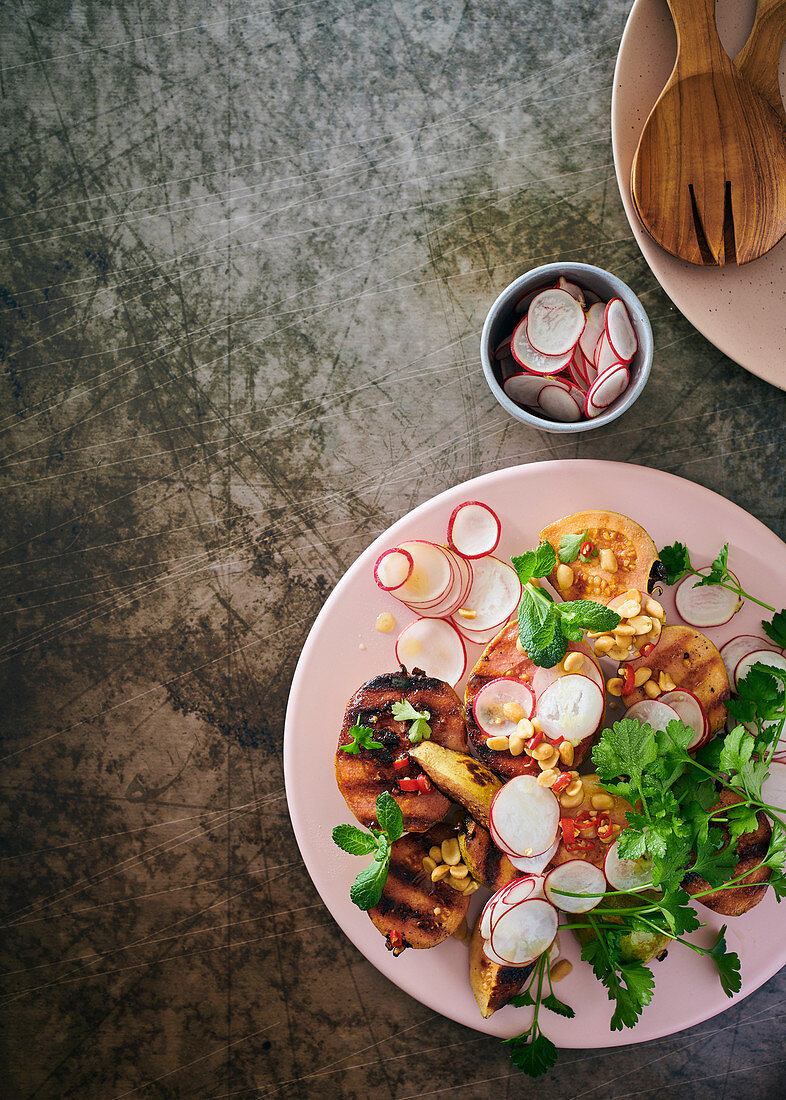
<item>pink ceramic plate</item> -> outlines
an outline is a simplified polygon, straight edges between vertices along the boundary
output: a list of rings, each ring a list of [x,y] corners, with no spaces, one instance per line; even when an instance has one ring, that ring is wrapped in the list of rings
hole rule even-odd
[[[615,167],[626,214],[645,259],[668,295],[693,325],[726,355],[746,369],[782,389],[786,389],[786,238],[760,259],[748,265],[717,268],[696,266],[680,261],[663,250],[648,236],[638,220],[630,193],[630,169],[644,123],[668,79],[676,57],[676,36],[666,0],[636,0],[623,35],[615,71],[612,101],[612,136]],[[756,0],[718,0],[717,21],[723,44],[732,57],[742,48],[752,25]],[[781,89],[786,86],[781,64]]]
[[[423,1004],[467,1026],[497,1036],[512,1036],[526,1026],[528,1011],[506,1007],[484,1022],[469,987],[467,946],[452,939],[429,951],[408,950],[395,959],[366,915],[349,902],[348,890],[364,860],[344,854],[331,841],[332,826],[353,820],[334,782],[334,753],[345,704],[357,686],[374,675],[395,669],[394,634],[379,634],[373,626],[379,611],[393,611],[399,629],[414,616],[374,585],[373,564],[381,550],[409,537],[443,540],[451,511],[461,500],[476,499],[489,503],[502,519],[502,538],[496,554],[503,559],[537,544],[539,529],[554,519],[588,507],[618,510],[644,522],[659,547],[676,539],[686,542],[698,563],[709,563],[726,540],[734,541],[729,564],[755,593],[782,592],[786,565],[786,547],[772,532],[732,503],[702,487],[660,471],[619,463],[575,460],[537,463],[488,474],[445,492],[399,520],[358,558],[328,599],[306,641],[295,674],[286,718],[284,752],[286,788],[292,822],[305,864],[325,904],[351,941],[382,973]],[[560,985],[560,996],[576,1009],[575,1021],[547,1014],[543,1026],[559,1046],[587,1048],[628,1044],[673,1033],[711,1017],[730,1006],[711,967],[687,948],[673,947],[664,963],[656,964],[656,995],[635,1029],[610,1033],[611,1008],[604,991],[580,957],[571,933],[561,935],[564,954],[574,962],[574,970]],[[742,958],[743,997],[757,988],[786,962],[786,940],[775,932],[784,919],[770,896],[746,917],[729,920],[728,942]],[[760,614],[748,603],[732,622],[711,632],[719,643],[737,634],[757,631]],[[710,926],[694,935],[708,943],[722,921],[708,910],[701,911]],[[474,918],[487,894],[483,889],[474,896],[469,918]],[[470,662],[477,661],[481,648],[471,645]],[[672,619],[670,590],[663,599]]]

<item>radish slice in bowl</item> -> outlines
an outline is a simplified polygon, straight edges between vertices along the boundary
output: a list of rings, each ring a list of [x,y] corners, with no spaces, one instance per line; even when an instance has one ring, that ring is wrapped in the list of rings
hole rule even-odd
[[[538,406],[550,419],[568,423],[578,421],[582,415],[582,404],[573,396],[570,391],[554,385],[546,385],[541,390],[538,396]]]
[[[504,959],[507,966],[524,966],[548,950],[556,937],[558,924],[558,916],[553,904],[538,898],[523,901],[509,908],[495,921],[491,930],[490,946],[496,956]]]
[[[374,578],[377,584],[382,590],[391,592],[401,587],[410,577],[414,568],[414,562],[411,554],[405,549],[394,547],[384,551],[377,560],[374,567]]]
[[[558,281],[557,288],[565,291],[575,298],[583,310],[586,304],[584,293],[580,286],[567,280],[564,276],[560,276]]]
[[[551,847],[557,835],[561,807],[556,797],[549,788],[540,786],[533,775],[521,775],[513,778],[495,794],[489,810],[490,830],[494,842],[508,854],[528,857],[544,853]]]
[[[479,632],[495,627],[501,627],[515,612],[521,598],[521,583],[517,573],[511,565],[489,555],[474,562],[472,585],[466,597],[463,609],[475,612],[475,617],[466,621],[468,629]],[[458,612],[455,617],[458,626]]]
[[[524,317],[514,331],[511,340],[511,352],[515,360],[522,366],[529,370],[539,374],[551,374],[559,372],[566,367],[573,357],[573,347],[561,354],[555,356],[542,353],[532,346],[528,334],[528,317]]]
[[[454,509],[449,520],[447,534],[448,544],[451,549],[465,558],[476,559],[493,553],[499,542],[501,534],[501,524],[497,515],[487,504],[477,501],[465,501]]]
[[[515,730],[518,722],[523,718],[531,718],[535,708],[535,699],[533,691],[527,683],[511,678],[498,678],[488,683],[481,688],[473,702],[473,712],[475,720],[482,731],[489,736],[510,736]]]
[[[663,702],[659,699],[652,699],[646,698],[635,703],[627,710],[626,717],[638,719],[642,724],[646,724],[656,731],[665,731],[670,722],[680,720],[680,716],[675,708]]]
[[[697,749],[703,745],[707,739],[709,731],[709,720],[703,707],[696,695],[689,691],[681,689],[676,689],[664,693],[659,697],[659,701],[675,710],[682,723],[694,731],[694,735],[687,747],[688,752]]]
[[[443,619],[419,618],[409,625],[399,634],[395,648],[396,660],[407,666],[420,668],[429,676],[454,685],[460,681],[466,669],[466,651],[463,640],[451,624]]]
[[[616,364],[604,371],[600,372],[588,389],[585,400],[585,414],[591,418],[599,415],[618,399],[626,390],[630,381],[630,373],[627,367],[621,364]]]
[[[618,852],[619,844],[618,837],[609,848],[604,863],[604,870],[605,876],[609,883],[614,889],[624,891],[635,891],[652,887],[652,859],[648,856],[644,856],[638,859],[632,860],[621,859]]]
[[[595,680],[587,676],[570,673],[560,677],[547,687],[537,701],[537,714],[544,733],[548,738],[561,736],[575,747],[582,741],[594,734],[602,718],[604,710],[604,695]]]
[[[615,356],[623,363],[630,363],[638,349],[638,341],[626,307],[620,298],[612,298],[606,307],[604,321],[606,336],[610,347]]]
[[[786,671],[786,655],[765,649],[751,651],[739,660],[734,671],[734,683],[735,689],[741,679],[742,680],[753,665],[758,664],[768,665],[782,671]]]
[[[585,326],[586,320],[581,306],[575,298],[565,290],[551,289],[539,293],[531,302],[527,316],[527,337],[532,347],[544,355],[558,356],[570,352],[571,356]]]
[[[737,593],[716,585],[699,587],[698,582],[693,575],[689,575],[678,586],[675,596],[675,604],[678,612],[686,624],[696,627],[709,627],[722,625],[729,621],[742,606],[742,601]],[[698,571],[703,575],[709,574],[710,566]]]
[[[605,333],[605,303],[596,303],[587,310],[585,327],[579,339],[578,346],[583,354],[586,363],[594,366],[594,358],[599,339]]]
[[[538,375],[521,372],[508,378],[503,385],[503,390],[508,397],[518,404],[532,407],[537,405],[539,393],[546,384],[556,380],[550,375]]]
[[[545,878],[544,891],[547,899],[560,910],[570,913],[581,913],[588,912],[599,904],[606,890],[606,877],[600,869],[592,864],[580,859],[568,861],[551,870]]]

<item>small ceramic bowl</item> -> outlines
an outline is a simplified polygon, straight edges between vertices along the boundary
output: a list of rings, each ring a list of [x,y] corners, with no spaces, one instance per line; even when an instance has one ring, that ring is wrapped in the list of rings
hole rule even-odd
[[[502,292],[491,307],[484,323],[481,339],[481,357],[484,375],[494,397],[509,414],[523,423],[543,431],[558,433],[572,433],[586,431],[609,424],[628,410],[636,400],[646,384],[653,358],[653,340],[651,326],[641,302],[625,283],[612,274],[594,266],[575,262],[560,262],[535,268],[520,276]],[[515,403],[504,393],[499,365],[493,353],[502,341],[508,338],[521,318],[514,307],[525,295],[555,284],[561,276],[594,294],[605,302],[616,296],[624,302],[638,339],[638,349],[630,365],[630,383],[622,395],[597,417],[573,422],[563,422],[547,419],[543,415]]]

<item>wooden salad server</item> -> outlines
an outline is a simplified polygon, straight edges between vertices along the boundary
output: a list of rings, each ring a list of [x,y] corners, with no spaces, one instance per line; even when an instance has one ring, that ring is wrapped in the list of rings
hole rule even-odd
[[[737,70],[721,45],[714,20],[715,0],[668,0],[677,33],[678,55],[669,80],[647,119],[632,165],[631,185],[634,201],[644,227],[661,246],[673,255],[695,264],[749,263],[770,250],[786,233],[786,135],[778,115]]]
[[[786,126],[786,116],[779,81],[779,67],[781,50],[786,36],[786,0],[758,0],[755,22],[746,44],[734,60],[738,69],[759,94],[763,96],[781,118],[782,122]]]

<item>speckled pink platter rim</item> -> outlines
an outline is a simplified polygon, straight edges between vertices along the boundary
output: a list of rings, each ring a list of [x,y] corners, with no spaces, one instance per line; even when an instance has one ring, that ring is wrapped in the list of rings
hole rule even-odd
[[[669,255],[648,236],[637,217],[630,192],[631,165],[643,126],[671,72],[676,56],[676,36],[666,0],[635,0],[621,42],[614,77],[611,117],[614,162],[623,204],[637,242],[656,279],[686,318],[710,341],[737,364],[779,388],[786,389],[786,238],[761,259],[742,267],[732,265],[720,268],[694,266]],[[756,0],[718,0],[717,23],[725,49],[733,57],[744,44],[753,21]],[[786,54],[781,55],[782,71]],[[782,73],[781,88],[786,87]]]
[[[786,565],[786,546],[767,528],[737,506],[705,488],[669,474],[644,467],[602,461],[572,460],[535,463],[488,474],[441,493],[392,525],[351,566],[324,605],[303,647],[290,692],[284,735],[285,782],[291,820],[306,867],[327,908],[352,942],[386,977],[428,1007],[477,1031],[508,1038],[526,1027],[527,1010],[506,1007],[484,1022],[469,987],[467,947],[453,938],[428,951],[407,951],[395,959],[367,916],[349,902],[348,890],[363,861],[343,853],[331,841],[333,825],[353,820],[334,782],[334,753],[345,704],[357,687],[375,674],[395,669],[394,634],[415,616],[375,585],[371,570],[379,552],[401,540],[416,537],[443,541],[450,511],[462,500],[479,499],[494,507],[502,521],[502,538],[497,553],[503,559],[537,544],[539,529],[554,519],[589,507],[622,511],[644,523],[659,547],[678,539],[690,546],[695,562],[709,563],[725,541],[732,541],[730,564],[755,593],[782,591]],[[544,1027],[559,1046],[585,1048],[624,1045],[672,1034],[718,1014],[734,1003],[723,995],[712,967],[688,949],[676,946],[656,969],[656,994],[635,1029],[610,1033],[611,1007],[568,932],[561,936],[562,953],[574,963],[574,971],[560,984],[560,995],[577,1010],[575,1021],[548,1015]],[[786,963],[785,911],[769,896],[745,917],[729,920],[728,943],[742,958],[743,988],[736,1000],[751,993]],[[731,623],[708,632],[718,644],[735,635],[757,631],[760,616],[748,602]],[[710,943],[722,921],[708,910],[701,911],[709,926],[694,934],[697,942]],[[398,622],[393,634],[379,634],[373,626],[378,613],[391,610]],[[475,895],[469,916],[473,920],[487,894],[482,890]],[[668,588],[662,599],[673,621],[673,605]],[[470,667],[479,658],[481,647],[470,646]]]

